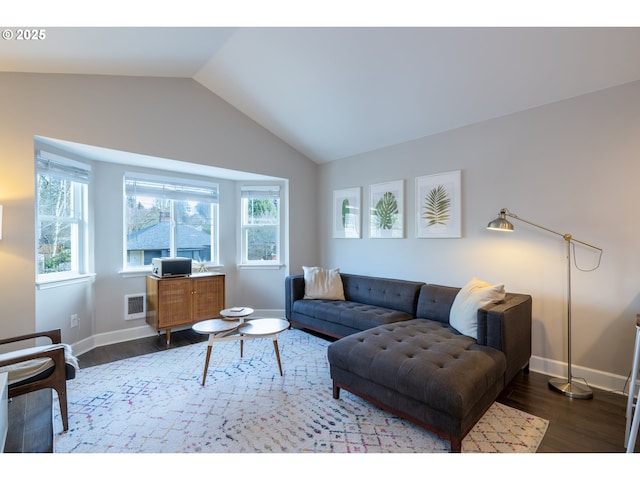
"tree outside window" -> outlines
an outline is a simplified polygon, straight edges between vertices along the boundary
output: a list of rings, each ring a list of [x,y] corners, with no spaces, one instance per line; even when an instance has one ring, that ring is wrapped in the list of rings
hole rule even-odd
[[[38,151],[36,155],[37,215],[37,276],[42,280],[76,275],[86,273],[87,269],[86,250],[88,231],[86,214],[88,202],[89,167],[47,152]]]

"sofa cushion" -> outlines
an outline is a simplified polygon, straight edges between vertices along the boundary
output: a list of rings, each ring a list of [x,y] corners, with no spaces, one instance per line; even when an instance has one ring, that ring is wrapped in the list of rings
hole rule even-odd
[[[320,319],[332,323],[340,324],[350,328],[359,330],[363,330],[389,323],[406,320],[413,318],[410,314],[403,312],[377,306],[348,301],[314,300],[306,300],[302,299],[295,302],[293,306],[293,312]]]
[[[331,366],[350,372],[367,381],[380,385],[421,402],[434,409],[462,418],[473,408],[478,400],[497,385],[501,385],[506,369],[506,357],[502,351],[478,345],[472,338],[458,334],[449,327],[439,322],[421,319],[414,319],[381,326],[345,337],[332,343],[328,348],[328,356]]]
[[[342,281],[340,276],[339,269],[325,269],[321,267],[309,267],[303,266],[305,285],[304,299],[311,299],[345,300]]]
[[[416,317],[436,321],[447,324],[449,323],[451,305],[460,289],[459,287],[455,287],[432,284],[426,284],[421,287],[419,294],[419,298],[416,313]]]
[[[420,288],[425,283],[402,280],[391,279],[350,274],[341,274],[345,297],[346,300],[362,304],[374,305],[383,308],[400,311],[411,314],[411,317],[415,317],[415,311]]]
[[[450,314],[450,325],[464,335],[477,339],[477,320],[478,310],[491,303],[497,303],[504,300],[506,295],[504,284],[491,285],[490,283],[479,280],[474,277],[471,281],[466,284],[457,294],[451,307]]]

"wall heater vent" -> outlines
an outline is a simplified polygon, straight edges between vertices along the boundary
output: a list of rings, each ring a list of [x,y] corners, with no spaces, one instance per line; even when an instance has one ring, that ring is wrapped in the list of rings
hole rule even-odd
[[[125,297],[125,320],[132,320],[136,319],[145,318],[146,314],[146,294],[142,293],[143,294],[127,295]]]

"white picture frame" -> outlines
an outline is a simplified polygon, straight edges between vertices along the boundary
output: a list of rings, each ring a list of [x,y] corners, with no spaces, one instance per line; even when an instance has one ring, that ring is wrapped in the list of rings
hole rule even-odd
[[[369,218],[369,238],[405,238],[404,221],[404,180],[396,180],[375,184],[369,186],[370,199]]]
[[[461,170],[453,171],[417,177],[415,186],[416,234],[417,238],[458,238],[462,237],[461,226]]]
[[[362,238],[361,227],[362,222],[361,215],[361,207],[362,187],[353,187],[350,188],[334,190],[333,195],[333,238]]]

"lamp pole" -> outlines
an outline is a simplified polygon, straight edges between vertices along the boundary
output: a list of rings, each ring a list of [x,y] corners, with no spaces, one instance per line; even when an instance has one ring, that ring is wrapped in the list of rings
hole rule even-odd
[[[579,243],[602,252],[601,248],[591,244],[573,238],[571,234],[564,234],[551,229],[521,218],[504,208],[497,219],[489,223],[487,228],[498,230],[513,230],[513,226],[506,220],[507,216],[541,229],[560,236],[565,240],[567,247],[567,379],[554,378],[549,381],[549,388],[557,391],[571,398],[584,399],[589,399],[593,397],[593,392],[587,385],[577,384],[572,381],[571,340],[571,289],[571,242]]]
[[[572,336],[571,329],[571,272],[571,245],[572,237],[569,233],[564,235],[567,247],[567,337],[568,341],[567,346],[567,380],[558,378],[554,378],[549,381],[549,387],[571,398],[585,399],[589,399],[593,397],[593,392],[588,386],[580,384],[574,383],[572,379],[571,340]]]

